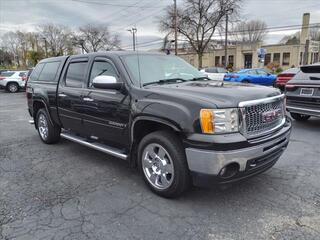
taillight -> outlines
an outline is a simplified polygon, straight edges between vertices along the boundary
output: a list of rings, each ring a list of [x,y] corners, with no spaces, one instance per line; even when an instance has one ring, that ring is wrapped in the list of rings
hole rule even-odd
[[[24,75],[22,78],[22,81],[26,81],[27,79],[26,75],[25,77]]]
[[[5,77],[0,77],[0,81],[1,80],[5,79]]]

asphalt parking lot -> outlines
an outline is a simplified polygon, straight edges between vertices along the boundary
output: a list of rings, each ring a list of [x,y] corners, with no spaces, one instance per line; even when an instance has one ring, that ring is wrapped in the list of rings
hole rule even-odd
[[[136,170],[131,168],[123,161],[65,140],[55,145],[46,145],[41,142],[33,126],[28,124],[25,93],[11,94],[0,91],[0,239],[19,239],[23,240],[50,239],[213,239],[221,240],[246,239],[320,239],[320,119],[313,118],[304,124],[295,122],[290,144],[286,152],[272,169],[261,175],[226,189],[205,189],[193,188],[182,197],[174,200],[163,199],[155,195],[148,190]]]

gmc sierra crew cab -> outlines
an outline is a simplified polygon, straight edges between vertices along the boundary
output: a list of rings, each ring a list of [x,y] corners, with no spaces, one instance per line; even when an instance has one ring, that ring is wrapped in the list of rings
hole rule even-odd
[[[286,117],[284,96],[276,89],[248,84],[222,82],[210,80],[202,73],[179,57],[157,53],[143,53],[119,51],[115,52],[94,53],[45,59],[38,63],[31,75],[27,85],[28,109],[41,139],[45,143],[50,144],[58,142],[61,137],[114,156],[127,161],[141,171],[144,180],[152,191],[164,197],[175,197],[181,195],[190,185],[205,186],[230,183],[244,179],[263,172],[272,167],[287,147],[291,131],[291,121]]]

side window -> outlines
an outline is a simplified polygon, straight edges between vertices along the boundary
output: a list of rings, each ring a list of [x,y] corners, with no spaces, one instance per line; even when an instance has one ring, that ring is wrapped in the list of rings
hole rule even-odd
[[[249,75],[256,75],[257,74],[255,70],[251,70],[247,72]]]
[[[257,70],[258,75],[266,76],[267,74],[265,71],[261,70]]]
[[[65,83],[67,87],[72,87],[81,88],[83,85],[85,78],[85,74],[87,70],[88,62],[74,62],[69,64],[68,69],[66,74]]]
[[[38,79],[40,81],[55,81],[55,79],[60,63],[61,62],[49,62],[47,63],[46,63],[42,70]]]
[[[112,76],[114,77],[119,81],[116,70],[115,69],[112,64],[106,61],[95,61],[93,64],[91,71],[90,78],[89,87],[92,87],[92,80],[97,76],[103,75],[106,76]]]
[[[38,64],[32,72],[30,76],[30,81],[34,81],[38,80],[40,74],[44,66],[44,63],[39,63],[41,64]]]
[[[26,76],[26,72],[20,72],[19,75],[19,77],[25,77]]]

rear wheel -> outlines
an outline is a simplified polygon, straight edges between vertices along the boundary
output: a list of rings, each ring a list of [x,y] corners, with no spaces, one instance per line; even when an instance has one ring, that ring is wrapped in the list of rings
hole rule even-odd
[[[310,117],[309,115],[305,115],[296,113],[290,113],[291,117],[297,121],[307,121]]]
[[[169,198],[177,197],[183,193],[188,188],[190,181],[189,171],[187,165],[184,149],[177,136],[172,133],[165,131],[158,131],[147,135],[140,141],[138,152],[138,166],[142,173],[144,180],[152,191],[161,196]]]
[[[7,87],[7,91],[11,93],[15,93],[19,91],[19,85],[16,83],[8,83]]]
[[[40,109],[37,113],[36,121],[37,125],[38,132],[41,139],[44,143],[50,144],[58,142],[60,139],[60,135],[61,129],[60,127],[56,125],[52,125],[49,120],[49,117],[45,109]]]

